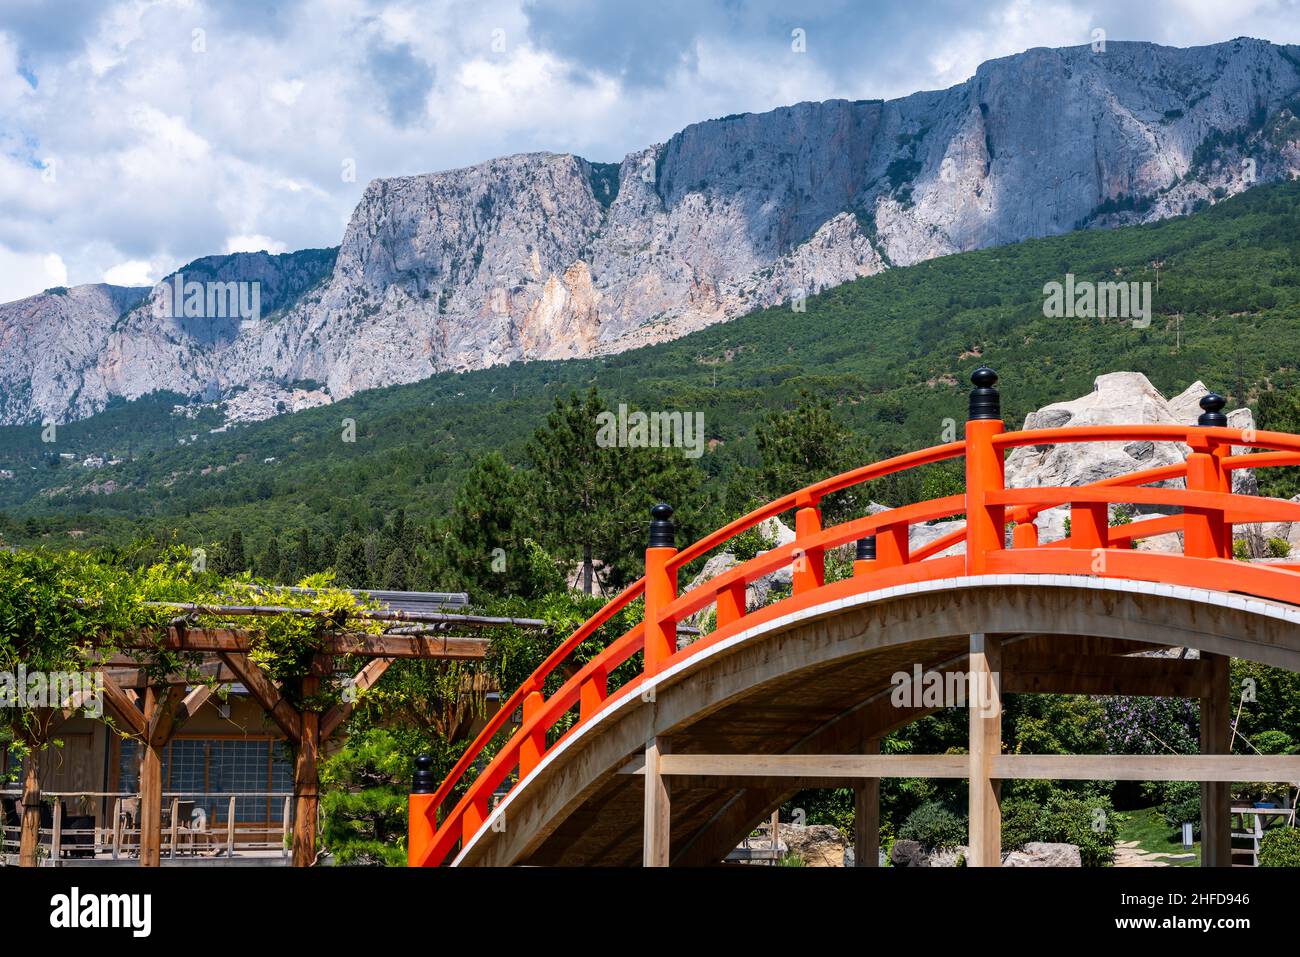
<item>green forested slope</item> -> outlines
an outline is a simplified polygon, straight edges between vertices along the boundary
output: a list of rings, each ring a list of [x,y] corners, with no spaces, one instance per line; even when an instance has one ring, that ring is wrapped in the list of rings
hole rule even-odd
[[[236,527],[254,544],[278,530],[288,540],[300,526],[337,536],[346,527],[377,528],[398,509],[422,526],[443,513],[470,465],[492,448],[514,462],[556,398],[596,385],[607,404],[701,412],[714,448],[697,462],[709,475],[726,479],[757,456],[753,428],[767,410],[793,406],[803,391],[830,398],[838,415],[878,456],[940,441],[946,418],[963,419],[968,372],[982,360],[1000,371],[1006,417],[1013,422],[1044,403],[1083,395],[1100,372],[1142,370],[1168,395],[1199,379],[1239,401],[1255,402],[1260,391],[1294,388],[1300,353],[1300,182],[1258,188],[1195,215],[1150,226],[1084,232],[943,258],[855,281],[808,300],[806,312],[771,308],[670,343],[602,359],[527,363],[463,374],[443,374],[416,384],[369,392],[330,406],[209,436],[211,422],[176,419],[169,398],[119,405],[85,422],[60,427],[56,443],[42,443],[39,428],[0,428],[0,467],[16,473],[0,483],[0,538],[13,543],[120,542],[143,534],[190,543],[224,538]],[[1161,261],[1151,327],[1137,330],[1125,321],[1044,317],[1043,286],[1071,272],[1080,280],[1156,281],[1152,262]],[[58,453],[110,453],[130,460],[93,472],[57,459]],[[343,442],[344,419],[355,420],[355,442]],[[200,437],[195,444],[175,444],[192,433]]]

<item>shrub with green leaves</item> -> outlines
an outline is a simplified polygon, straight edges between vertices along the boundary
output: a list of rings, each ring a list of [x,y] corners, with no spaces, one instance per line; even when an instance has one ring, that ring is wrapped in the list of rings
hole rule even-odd
[[[1292,827],[1282,827],[1269,830],[1261,841],[1259,863],[1261,867],[1300,867],[1300,828]]]
[[[1184,822],[1194,822],[1196,834],[1200,832],[1200,820],[1201,812],[1200,803],[1201,791],[1199,783],[1186,781],[1164,782],[1161,791],[1161,796],[1157,809],[1172,830],[1179,830]]]
[[[960,816],[939,802],[930,802],[915,809],[908,817],[900,829],[898,835],[900,839],[914,840],[927,850],[938,850],[965,844],[967,839],[967,823],[964,816]]]

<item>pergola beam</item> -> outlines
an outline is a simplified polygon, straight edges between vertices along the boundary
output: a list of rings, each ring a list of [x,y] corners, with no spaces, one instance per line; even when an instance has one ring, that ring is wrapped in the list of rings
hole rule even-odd
[[[302,737],[302,722],[298,712],[282,694],[280,688],[256,665],[245,654],[231,653],[221,653],[222,659],[238,677],[240,681],[263,709],[284,733],[291,744],[296,746]]]
[[[394,634],[337,633],[324,636],[320,652],[329,655],[364,655],[373,657],[410,658],[483,659],[486,655],[491,639],[458,636]],[[116,646],[121,648],[246,654],[252,650],[252,636],[247,631],[225,628],[186,627],[169,629],[165,636],[140,633],[130,637],[114,639]]]
[[[1288,755],[1249,756],[1225,754],[1189,755],[1014,755],[991,756],[989,763],[990,776],[996,779],[1248,782],[1300,782],[1300,756]],[[968,755],[778,754],[664,754],[658,756],[658,775],[716,781],[723,778],[752,786],[759,780],[848,783],[879,778],[967,778],[969,771]],[[644,774],[644,766],[627,769],[629,774]]]
[[[345,700],[334,706],[322,715],[320,726],[321,740],[328,740],[332,735],[351,715],[355,708],[356,697],[349,701]],[[351,684],[357,695],[367,690],[375,684],[392,663],[393,659],[377,658],[367,664],[353,679]]]

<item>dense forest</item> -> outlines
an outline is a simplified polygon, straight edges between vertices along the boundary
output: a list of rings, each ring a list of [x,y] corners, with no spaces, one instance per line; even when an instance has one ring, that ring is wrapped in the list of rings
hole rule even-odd
[[[605,358],[516,364],[368,392],[330,406],[219,432],[220,411],[165,394],[114,406],[89,420],[58,426],[53,442],[40,426],[0,428],[0,467],[14,474],[0,481],[0,537],[12,544],[110,544],[118,546],[143,538],[198,546],[226,540],[238,529],[250,554],[292,551],[304,529],[312,540],[335,542],[350,530],[373,536],[398,515],[431,535],[481,456],[496,450],[510,467],[527,464],[527,443],[557,402],[596,387],[607,406],[702,413],[709,451],[689,464],[719,490],[760,461],[756,426],[769,410],[792,410],[804,393],[824,399],[873,457],[932,443],[963,410],[967,373],[982,360],[1000,370],[1006,415],[1012,421],[1050,401],[1084,395],[1099,372],[1141,370],[1168,395],[1198,378],[1239,402],[1257,403],[1262,392],[1292,388],[1300,356],[1300,183],[1258,188],[1186,218],[1110,231],[1089,231],[943,258],[861,279],[808,299],[805,311],[774,307],[669,343]],[[1142,329],[1125,320],[1049,318],[1043,314],[1044,285],[1064,278],[1155,282],[1152,323]],[[80,465],[91,454],[122,461],[100,470]]]

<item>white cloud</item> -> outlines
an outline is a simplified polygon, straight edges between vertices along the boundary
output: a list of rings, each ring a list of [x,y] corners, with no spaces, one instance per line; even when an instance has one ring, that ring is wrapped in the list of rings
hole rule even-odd
[[[68,285],[68,270],[58,253],[22,253],[0,246],[0,302],[6,302],[31,296],[51,287]]]
[[[117,264],[104,272],[102,281],[109,284],[127,286],[142,286],[153,285],[159,277],[149,261],[132,260]]]

